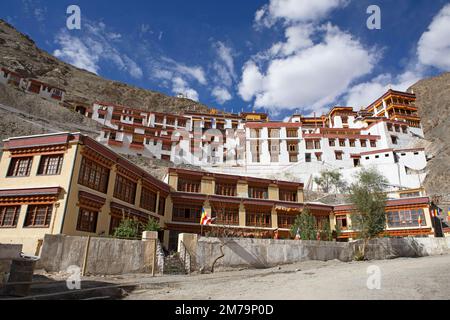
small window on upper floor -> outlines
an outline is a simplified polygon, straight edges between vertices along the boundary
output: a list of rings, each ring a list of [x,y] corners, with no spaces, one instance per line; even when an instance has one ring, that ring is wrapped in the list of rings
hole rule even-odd
[[[54,155],[42,156],[40,162],[38,171],[38,175],[59,175],[61,172],[63,161],[64,156],[62,154],[58,155]]]
[[[395,136],[391,136],[392,143],[394,144],[398,144],[398,138]]]
[[[10,164],[7,175],[7,177],[26,177],[30,175],[32,163],[33,161],[33,157],[22,157],[18,158],[12,158]]]

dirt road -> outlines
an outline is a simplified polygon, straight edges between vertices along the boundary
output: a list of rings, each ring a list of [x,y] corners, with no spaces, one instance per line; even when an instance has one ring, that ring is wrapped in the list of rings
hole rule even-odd
[[[228,299],[232,300],[249,299],[291,300],[296,299],[354,299],[450,299],[450,255],[412,259],[401,259],[382,261],[344,263],[337,261],[322,262],[312,261],[277,268],[261,270],[247,270],[224,272],[202,275],[180,276],[168,276],[153,278],[141,278],[141,287],[127,297],[127,299],[213,299]],[[380,286],[380,289],[369,290],[367,284],[370,276],[370,287]],[[376,277],[380,271],[379,283]]]

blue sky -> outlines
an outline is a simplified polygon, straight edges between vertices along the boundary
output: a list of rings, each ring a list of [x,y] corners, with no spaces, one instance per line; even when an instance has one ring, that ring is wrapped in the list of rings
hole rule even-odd
[[[388,0],[384,1],[346,0],[248,0],[213,1],[209,0],[123,1],[83,1],[3,0],[0,4],[1,17],[34,39],[38,46],[65,61],[111,79],[172,95],[182,93],[209,106],[236,112],[255,109],[269,111],[274,119],[281,119],[296,111],[306,115],[325,113],[332,105],[349,105],[358,108],[372,101],[389,88],[404,90],[419,79],[450,70],[450,3],[443,0]],[[67,30],[66,25],[66,9],[73,3],[81,8],[81,30]],[[373,3],[381,8],[381,30],[368,30],[366,23],[370,15],[365,11]]]

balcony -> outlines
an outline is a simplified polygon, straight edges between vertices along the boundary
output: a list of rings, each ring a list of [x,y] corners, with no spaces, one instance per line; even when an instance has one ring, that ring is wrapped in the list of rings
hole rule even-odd
[[[130,149],[139,150],[143,150],[145,147],[143,143],[140,143],[132,142],[129,146]]]
[[[119,141],[111,139],[108,140],[108,145],[112,146],[121,147],[123,146],[123,141]]]

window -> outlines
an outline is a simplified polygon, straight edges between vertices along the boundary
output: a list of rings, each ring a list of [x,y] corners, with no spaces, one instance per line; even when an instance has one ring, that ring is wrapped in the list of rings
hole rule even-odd
[[[195,193],[199,193],[200,192],[201,182],[200,180],[192,180],[180,178],[178,180],[178,185],[177,190],[181,192]]]
[[[298,130],[294,130],[290,129],[291,130],[287,130],[287,137],[290,138],[294,138],[298,137]]]
[[[388,131],[391,131],[392,133],[393,129],[393,125],[389,123],[388,122],[387,127]]]
[[[348,116],[342,116],[342,123],[344,124],[348,124]]]
[[[336,139],[329,139],[329,145],[330,147],[334,147],[336,145],[335,140]]]
[[[159,215],[164,216],[165,214],[165,210],[166,198],[160,196],[159,202],[158,213]]]
[[[156,210],[156,202],[157,194],[149,189],[143,187],[142,190],[140,202],[140,207],[144,209],[153,212],[157,211]]]
[[[314,148],[314,141],[310,140],[306,140],[306,149],[309,150],[315,149]]]
[[[261,227],[272,227],[271,220],[271,212],[269,211],[249,210],[246,214],[246,226]]]
[[[52,213],[52,205],[29,205],[27,209],[26,219],[25,220],[24,227],[49,227],[51,219]]]
[[[337,160],[343,160],[343,152],[335,152],[336,161]]]
[[[408,130],[406,126],[402,126],[402,132],[405,134],[409,133],[408,132]]]
[[[93,211],[82,208],[80,208],[78,217],[77,226],[77,231],[79,231],[91,233],[96,233],[98,214],[98,212]]]
[[[377,145],[375,140],[371,140],[370,142],[370,146],[373,148],[376,148]]]
[[[400,126],[399,125],[395,125],[395,130],[396,132],[400,132]]]
[[[253,187],[249,186],[248,189],[248,196],[249,198],[262,199],[268,199],[268,188],[266,187]]]
[[[174,204],[173,209],[173,221],[184,222],[200,223],[202,210],[202,206],[200,205],[190,205]]]
[[[272,138],[279,138],[280,136],[280,129],[269,129],[269,137]]]
[[[212,215],[212,218],[217,218],[214,220],[214,224],[223,225],[239,225],[239,208],[227,207],[217,208],[213,207],[211,215]]]
[[[295,222],[295,218],[297,217],[290,215],[282,215],[278,214],[278,227],[284,229],[290,229]]]
[[[105,114],[101,113],[99,113],[98,116],[99,119],[105,119]]]
[[[305,160],[308,164],[309,163],[312,161],[311,153],[306,153],[305,156]]]
[[[19,158],[14,158],[12,159],[9,167],[7,176],[10,177],[25,177],[30,175],[31,168],[33,159],[33,157],[21,157]]]
[[[362,147],[364,148],[367,147],[367,141],[365,140],[360,140],[361,146]]]
[[[117,175],[115,184],[114,197],[121,200],[134,205],[136,192],[137,185],[136,183],[120,175]]]
[[[217,182],[215,188],[215,193],[216,195],[229,196],[233,197],[237,195],[237,187],[235,183],[229,183],[221,182]]]
[[[346,146],[346,140],[344,139],[339,139],[339,146],[344,147]]]
[[[342,230],[346,230],[348,229],[347,218],[346,216],[337,216],[336,219],[336,223],[340,228]]]
[[[49,155],[47,156],[42,156],[40,162],[39,168],[38,171],[38,175],[59,175],[61,172],[62,165],[64,156],[62,155]]]
[[[423,209],[417,209],[415,210],[406,210],[387,212],[387,220],[388,226],[392,228],[405,227],[419,227],[419,216],[421,220],[421,226],[426,225],[425,215]]]
[[[289,157],[289,161],[292,163],[294,163],[298,162],[298,156],[296,155],[290,155]]]
[[[356,143],[355,140],[350,140],[350,147],[356,147]]]
[[[320,140],[316,140],[315,142],[314,140],[314,145],[315,149],[321,149],[321,145]]]
[[[322,161],[322,153],[317,153],[315,154],[316,156],[317,161]]]
[[[9,228],[16,227],[17,225],[18,219],[20,212],[20,206],[6,206],[4,207],[0,207],[0,228]]]
[[[297,191],[295,190],[284,190],[280,189],[279,192],[279,199],[280,201],[297,202]]]
[[[296,144],[292,143],[291,143],[289,144],[288,145],[288,151],[291,152],[297,152],[298,148],[297,149],[298,145],[295,143]]]
[[[80,172],[79,179],[78,183],[82,185],[97,191],[104,193],[108,192],[107,191],[110,170],[107,168],[87,158],[83,157]]]
[[[394,144],[398,144],[398,138],[395,136],[391,136],[392,143]]]

